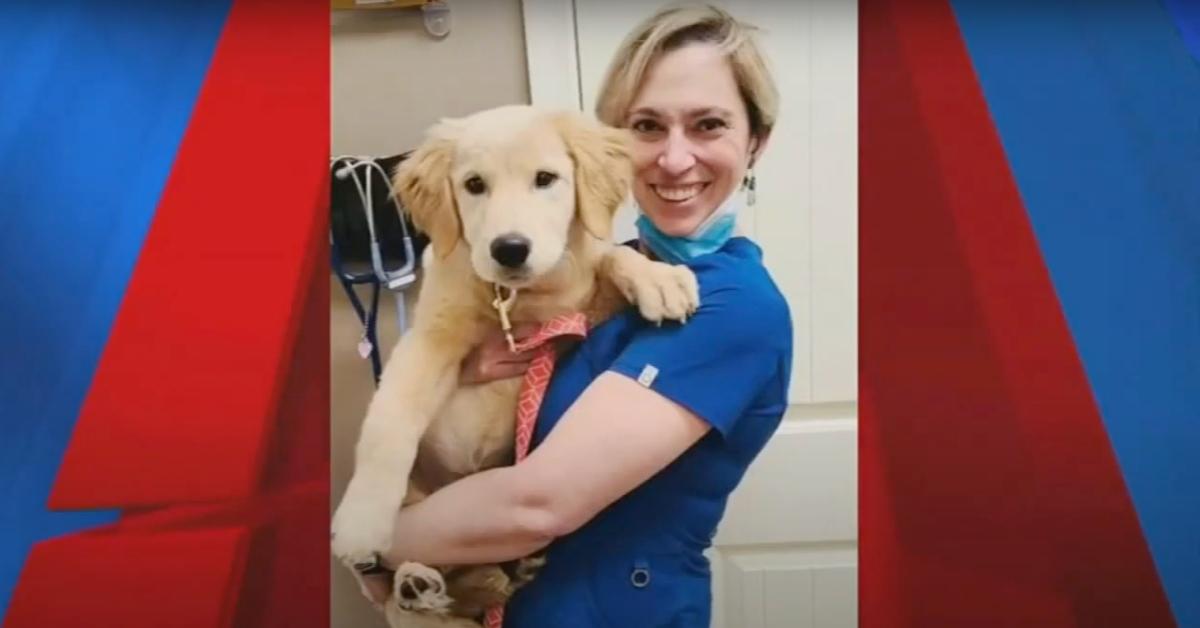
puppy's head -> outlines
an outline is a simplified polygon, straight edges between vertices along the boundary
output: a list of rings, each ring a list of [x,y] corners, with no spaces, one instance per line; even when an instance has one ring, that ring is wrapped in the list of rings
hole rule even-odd
[[[479,278],[513,287],[525,287],[553,269],[567,252],[572,224],[577,221],[592,237],[608,239],[613,215],[631,184],[632,170],[625,132],[603,126],[576,113],[547,113],[528,106],[512,106],[484,111],[465,118],[442,121],[430,130],[424,143],[397,171],[396,189],[418,228],[429,235],[436,255],[446,257],[461,243],[469,248],[471,264]]]

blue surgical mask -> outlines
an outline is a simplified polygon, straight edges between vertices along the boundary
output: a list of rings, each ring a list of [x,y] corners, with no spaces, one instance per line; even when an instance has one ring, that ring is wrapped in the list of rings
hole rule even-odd
[[[690,234],[683,236],[669,236],[660,231],[639,207],[636,225],[640,240],[660,259],[669,263],[682,264],[698,256],[718,251],[734,235],[738,211],[745,205],[742,195],[736,189],[733,194]]]

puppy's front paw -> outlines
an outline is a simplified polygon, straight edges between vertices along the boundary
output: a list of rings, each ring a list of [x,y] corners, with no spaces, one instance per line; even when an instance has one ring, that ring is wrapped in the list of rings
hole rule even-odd
[[[446,593],[446,586],[441,573],[434,569],[414,562],[407,562],[400,565],[395,572],[394,595],[397,605],[406,610],[413,611],[444,613],[453,601]]]
[[[527,584],[533,580],[546,562],[545,554],[539,554],[518,559],[515,564],[512,577],[512,589],[515,590]]]
[[[333,554],[348,567],[357,571],[361,571],[375,564],[379,554],[385,553],[390,549],[393,526],[393,512],[380,508],[372,502],[354,498],[348,494],[336,511],[332,523],[331,542]]]
[[[698,283],[692,271],[684,266],[677,266],[660,262],[648,261],[640,272],[630,277],[627,286],[621,288],[630,301],[636,304],[643,318],[651,322],[660,323],[664,320],[677,320],[683,322],[699,307],[699,292]]]

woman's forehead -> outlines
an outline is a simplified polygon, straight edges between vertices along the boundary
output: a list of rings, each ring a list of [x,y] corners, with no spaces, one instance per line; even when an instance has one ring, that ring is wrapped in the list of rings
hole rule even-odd
[[[635,106],[630,112],[629,116],[669,117],[698,118],[710,117],[731,118],[739,114],[737,110],[719,106],[706,104],[690,108],[685,107],[677,110],[665,110],[647,106]]]
[[[708,109],[733,113],[744,109],[738,87],[728,60],[717,47],[711,44],[691,44],[663,54],[650,65],[630,106],[630,113],[639,110],[650,110],[659,115],[685,115]]]

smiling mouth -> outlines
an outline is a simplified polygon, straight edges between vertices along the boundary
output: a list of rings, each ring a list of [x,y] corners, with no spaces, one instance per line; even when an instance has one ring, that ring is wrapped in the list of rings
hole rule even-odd
[[[649,185],[655,194],[662,200],[673,203],[682,203],[690,200],[694,198],[704,191],[707,187],[709,183],[696,183],[685,185]]]

